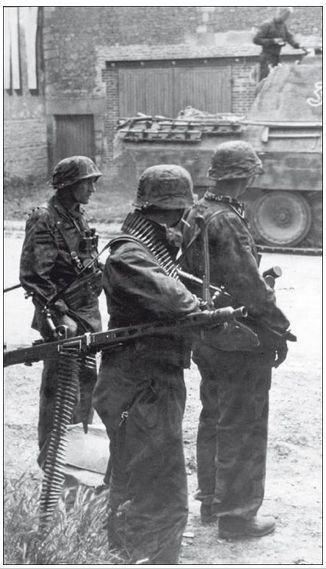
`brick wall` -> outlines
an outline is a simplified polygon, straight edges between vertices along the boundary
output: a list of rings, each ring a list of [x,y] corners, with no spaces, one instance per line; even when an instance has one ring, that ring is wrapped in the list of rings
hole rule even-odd
[[[258,74],[258,66],[257,62],[253,61],[250,62],[246,60],[234,60],[232,66],[232,112],[239,114],[246,114],[254,101],[256,91]]]
[[[104,136],[106,143],[105,152],[103,153],[102,168],[107,170],[110,167],[112,178],[116,174],[114,165],[112,164],[113,150],[113,143],[117,121],[119,117],[119,113],[118,70],[116,66],[109,66],[103,74],[106,85],[106,108],[104,129]]]
[[[209,23],[216,32],[220,31],[222,32],[228,29],[235,30],[244,30],[259,25],[263,22],[274,17],[276,8],[260,6],[252,7],[227,7],[224,6],[220,7],[215,7],[215,9],[210,15]],[[304,6],[302,7],[296,6],[292,15],[289,21],[289,27],[293,33],[297,33],[305,35],[321,35],[322,31],[322,11],[321,7],[315,6]]]

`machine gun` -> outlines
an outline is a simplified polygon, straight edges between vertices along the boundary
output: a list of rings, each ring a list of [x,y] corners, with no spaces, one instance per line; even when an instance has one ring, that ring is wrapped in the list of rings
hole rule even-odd
[[[146,324],[135,325],[108,330],[104,332],[88,332],[81,335],[49,342],[38,340],[31,346],[18,348],[13,350],[5,350],[3,359],[4,367],[22,363],[29,365],[35,362],[56,356],[61,353],[76,349],[78,353],[95,353],[104,349],[113,349],[125,342],[146,336],[161,335],[170,332],[174,334],[179,334],[197,327],[211,327],[218,326],[236,319],[248,316],[246,310],[243,306],[234,310],[231,306],[210,311],[204,311],[191,314],[176,320],[166,320],[156,321]]]

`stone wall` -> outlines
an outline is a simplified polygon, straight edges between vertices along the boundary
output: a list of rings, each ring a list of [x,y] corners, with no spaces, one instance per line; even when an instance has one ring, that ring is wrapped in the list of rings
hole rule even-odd
[[[45,120],[45,109],[43,91],[43,78],[42,61],[38,57],[38,88],[31,91],[28,87],[26,53],[26,41],[22,19],[25,14],[20,14],[20,85],[20,90],[10,89],[4,91],[3,107],[4,113],[4,176],[6,182],[17,183],[21,180],[38,180],[46,177],[48,172],[47,139]]]

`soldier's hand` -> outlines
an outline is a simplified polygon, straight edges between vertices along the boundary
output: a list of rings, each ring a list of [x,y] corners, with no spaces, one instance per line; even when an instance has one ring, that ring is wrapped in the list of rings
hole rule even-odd
[[[54,304],[54,308],[57,314],[60,315],[66,314],[69,310],[69,309],[64,300],[62,299],[58,299]]]
[[[283,46],[285,45],[285,40],[284,42],[283,38],[274,38],[274,43],[278,45]]]
[[[288,348],[287,343],[285,339],[281,339],[278,343],[275,348],[275,358],[274,362],[273,367],[278,368],[285,360],[287,356],[288,350]]]
[[[59,318],[59,323],[58,321],[59,326],[66,326],[67,328],[67,336],[69,337],[76,336],[77,334],[78,329],[78,325],[75,320],[74,320],[69,316],[66,313]]]

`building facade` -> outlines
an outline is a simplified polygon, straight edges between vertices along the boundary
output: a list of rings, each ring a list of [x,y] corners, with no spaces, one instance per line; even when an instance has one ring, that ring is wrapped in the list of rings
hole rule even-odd
[[[15,178],[46,177],[54,164],[66,155],[87,154],[95,160],[104,173],[104,179],[114,174],[113,155],[113,142],[117,120],[122,117],[134,116],[138,113],[175,117],[186,105],[210,112],[246,114],[254,99],[256,89],[259,48],[251,42],[255,27],[274,15],[274,7],[44,7],[5,7],[7,21],[5,37],[4,154],[5,177],[9,182]],[[290,29],[305,46],[321,44],[322,7],[297,7],[290,21]],[[283,50],[284,58],[293,59],[300,56],[288,46]]]

